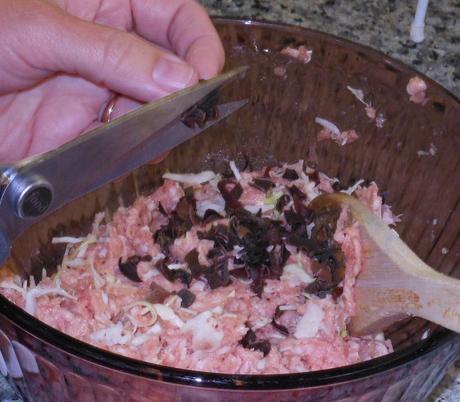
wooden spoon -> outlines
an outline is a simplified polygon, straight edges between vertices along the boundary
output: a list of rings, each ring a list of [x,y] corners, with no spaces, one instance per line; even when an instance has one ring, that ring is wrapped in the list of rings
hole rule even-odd
[[[315,211],[337,211],[338,206],[348,208],[350,218],[358,222],[361,237],[363,258],[361,272],[358,276],[355,287],[356,315],[352,317],[349,328],[350,332],[356,336],[380,331],[403,318],[410,316],[415,316],[423,318],[460,333],[460,280],[449,277],[436,271],[427,265],[401,240],[396,232],[390,228],[357,199],[344,193],[332,193],[316,197],[310,205]]]

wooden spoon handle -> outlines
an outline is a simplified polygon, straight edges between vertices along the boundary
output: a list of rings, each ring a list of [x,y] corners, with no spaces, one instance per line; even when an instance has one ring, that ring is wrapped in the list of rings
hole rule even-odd
[[[419,297],[419,302],[411,308],[408,312],[412,315],[421,317],[441,325],[452,330],[460,333],[460,280],[449,277],[433,270],[426,265],[426,276],[411,277],[412,281],[411,287]]]
[[[364,206],[357,201],[357,205],[353,205],[353,214],[362,226],[362,235],[373,247],[367,247],[363,250],[364,256],[363,264],[365,268],[358,279],[358,287],[363,287],[382,293],[378,296],[385,301],[384,311],[388,312],[393,310],[394,314],[398,313],[421,317],[460,333],[460,280],[445,275],[434,270],[422,261],[399,237],[397,233],[386,226]],[[383,292],[386,298],[382,298]]]

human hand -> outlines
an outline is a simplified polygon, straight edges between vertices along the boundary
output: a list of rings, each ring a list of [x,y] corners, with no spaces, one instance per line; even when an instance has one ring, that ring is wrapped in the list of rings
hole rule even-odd
[[[207,79],[217,74],[222,68],[224,60],[223,48],[211,22],[200,5],[191,0],[0,0],[0,163],[10,162],[54,148],[98,124],[100,111],[115,92],[124,95],[118,98],[112,117],[122,114],[144,102],[155,99],[194,83],[200,78]]]

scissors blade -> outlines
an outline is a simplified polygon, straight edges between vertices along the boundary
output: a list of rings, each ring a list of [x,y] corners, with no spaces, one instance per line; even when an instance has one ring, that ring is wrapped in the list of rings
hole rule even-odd
[[[134,126],[121,124],[114,126],[125,130],[115,132],[116,140],[106,143],[104,147],[94,137],[98,134],[90,133],[88,142],[80,139],[73,143],[75,147],[66,145],[57,150],[21,162],[13,167],[17,172],[11,175],[11,180],[0,201],[0,266],[8,256],[11,243],[18,235],[40,218],[30,219],[22,219],[16,216],[11,205],[15,195],[15,182],[18,178],[39,176],[52,184],[54,196],[46,212],[48,214],[65,204],[131,171],[152,160],[224,119],[246,104],[246,99],[217,106],[217,117],[206,121],[202,127],[189,127],[182,122],[180,117],[181,113],[175,112],[175,117],[169,123],[165,124],[152,133],[151,128],[147,133],[145,123],[142,123],[144,129],[143,136],[136,136],[137,132],[130,132],[131,127],[140,127],[136,121]],[[245,70],[239,69],[206,86],[200,84],[199,100]],[[187,102],[180,100],[180,111],[196,104],[197,96],[193,95]],[[142,116],[158,116],[150,108]],[[124,117],[122,121],[130,122],[135,120]],[[103,130],[104,135],[114,131]],[[128,137],[131,135],[136,137],[135,141]],[[77,147],[78,152],[74,152]]]
[[[152,155],[159,156],[171,149],[181,144],[223,120],[247,104],[248,100],[244,99],[223,104],[216,106],[217,118],[206,121],[202,127],[189,127],[181,122],[177,122],[161,130],[156,133],[143,143],[126,154],[113,166],[113,170],[107,172],[108,177],[110,182],[110,177],[118,177],[122,175],[126,172],[131,171],[153,160]],[[107,181],[107,177],[101,177],[100,181]]]
[[[249,67],[243,66],[224,73],[214,78],[197,84],[150,103],[130,112],[67,143],[56,149],[40,155],[25,159],[15,164],[16,169],[29,165],[28,169],[38,168],[38,165],[59,164],[71,166],[71,160],[80,160],[79,164],[89,163],[93,170],[97,164],[104,166],[96,156],[100,151],[106,149],[116,159],[148,138],[154,133],[171,123],[189,109],[198,104],[208,95],[246,72]]]
[[[15,166],[20,175],[38,175],[48,181],[53,186],[55,195],[48,211],[54,210],[63,204],[95,189],[129,171],[131,166],[127,162],[130,151],[140,146],[149,139],[154,140],[156,134],[176,123],[179,128],[181,124],[179,120],[183,113],[195,106],[208,95],[246,71],[246,66],[230,71],[210,80],[202,82],[137,109],[64,145],[57,149],[25,161]],[[150,146],[151,156],[145,156],[152,160],[177,145],[172,135],[170,139],[165,138],[159,147]],[[201,131],[202,129],[195,131],[187,131],[189,138]],[[114,169],[118,164],[120,169]]]

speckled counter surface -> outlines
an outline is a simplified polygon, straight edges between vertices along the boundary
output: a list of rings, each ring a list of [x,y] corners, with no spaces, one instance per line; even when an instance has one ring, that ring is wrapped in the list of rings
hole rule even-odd
[[[460,0],[438,0],[430,2],[426,18],[425,41],[420,44],[416,44],[410,40],[409,32],[417,1],[383,0],[264,0],[201,0],[212,15],[258,19],[283,22],[320,30],[375,48],[405,63],[426,74],[460,98]]]
[[[420,44],[413,43],[409,37],[409,30],[417,0],[300,0],[201,0],[212,15],[279,21],[303,26],[328,32],[375,48],[395,58],[400,60],[431,77],[460,98],[460,0],[432,0],[429,6],[426,22],[425,41]],[[429,399],[429,402],[460,402],[460,361],[451,369]],[[21,401],[7,385],[4,379],[0,375],[0,401]]]
[[[201,3],[214,15],[283,22],[320,30],[372,47],[400,60],[427,75],[455,94],[460,98],[460,0],[438,0],[430,2],[425,23],[425,40],[419,44],[412,42],[409,36],[410,25],[414,16],[417,0],[296,0],[202,0]],[[446,376],[428,400],[430,402],[460,402],[460,359]]]

